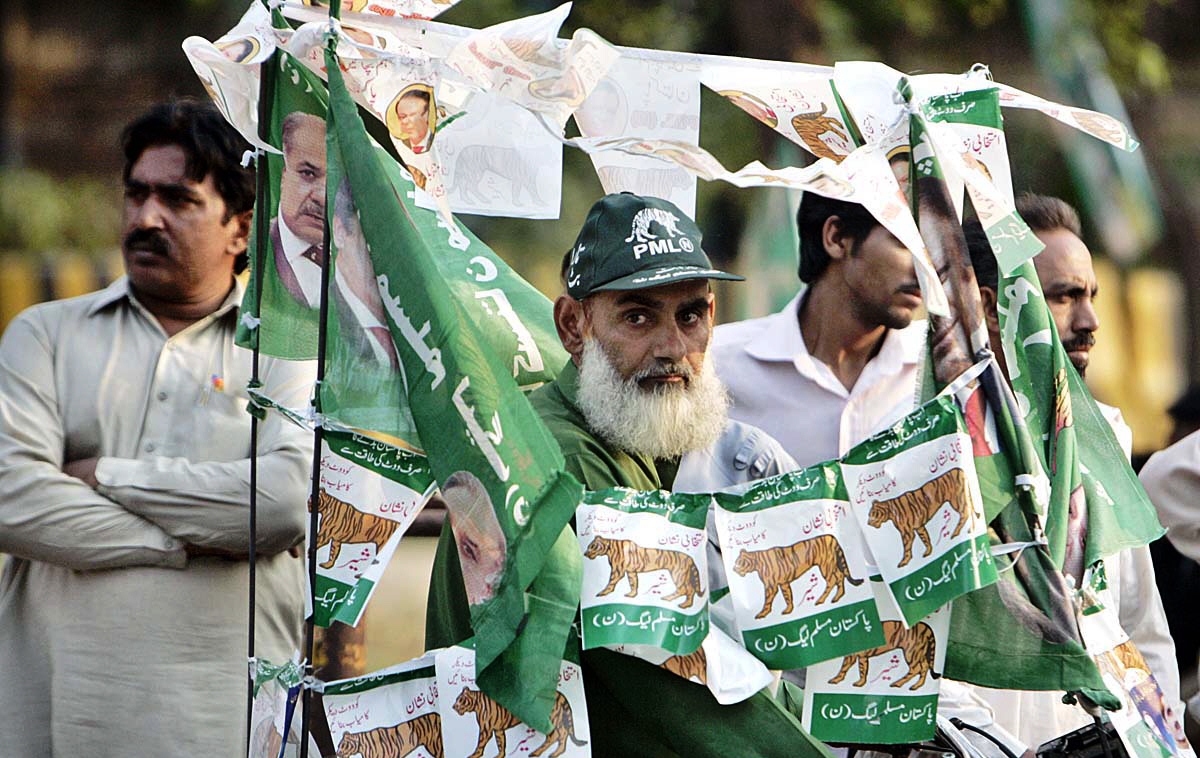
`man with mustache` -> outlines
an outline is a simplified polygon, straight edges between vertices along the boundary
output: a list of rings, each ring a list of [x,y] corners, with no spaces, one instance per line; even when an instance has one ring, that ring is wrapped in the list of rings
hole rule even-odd
[[[1033,260],[1044,296],[1069,361],[1084,376],[1100,325],[1093,303],[1098,287],[1089,249],[1081,239],[1081,225],[1077,212],[1061,199],[1027,193],[1017,198],[1016,209],[1045,247]],[[1137,646],[1163,690],[1176,718],[1182,718],[1183,707],[1179,700],[1179,680],[1174,647],[1157,587],[1149,548],[1145,546],[1122,551],[1104,560],[1110,591],[1122,627]],[[963,713],[964,720],[1006,736],[1013,751],[1034,750],[1042,743],[1092,722],[1091,718],[1082,708],[1062,704],[1061,693],[1000,690],[972,687],[984,707],[976,706]],[[1003,368],[1004,356],[996,307],[999,275],[996,259],[978,220],[963,225],[979,288],[992,349]],[[1132,433],[1117,408],[1097,403],[1128,457],[1132,447]],[[1072,505],[1071,519],[1083,519],[1086,512],[1082,496],[1079,510]]]
[[[315,309],[320,305],[321,267],[324,258],[325,194],[326,157],[325,152],[325,120],[315,115],[296,111],[287,115],[282,122],[282,138],[284,161],[280,182],[278,216],[272,221],[271,235],[276,271],[287,292],[299,303]]]
[[[730,417],[757,426],[779,441],[801,467],[840,457],[860,441],[905,416],[912,408],[927,323],[914,319],[922,301],[911,253],[862,206],[808,192],[803,195],[797,217],[800,240],[799,277],[807,286],[781,311],[767,317],[718,326],[714,335],[713,362],[731,397]]]
[[[727,420],[725,394],[707,357],[715,303],[709,279],[741,279],[714,269],[701,246],[701,233],[692,220],[666,200],[623,193],[606,196],[593,206],[574,245],[562,263],[566,292],[555,301],[554,314],[559,337],[571,358],[555,381],[531,393],[530,400],[561,448],[568,471],[590,491],[620,486],[641,490],[672,489],[692,453],[706,455],[736,436],[755,450],[771,448],[760,433],[738,424],[731,433]],[[764,690],[734,705],[720,705],[706,688],[637,658],[600,649],[582,652],[593,755],[774,756],[817,754],[797,721]],[[454,644],[471,636],[466,595],[451,532],[444,527],[431,582],[426,638],[429,648]],[[693,472],[690,483],[715,481]],[[753,467],[754,452],[740,465]]]
[[[184,100],[153,107],[123,132],[125,194],[122,247],[126,275],[101,292],[31,307],[11,322],[0,343],[0,550],[9,555],[0,582],[0,668],[7,673],[0,689],[0,753],[31,758],[73,755],[97,756],[234,755],[244,750],[246,671],[250,423],[246,386],[251,377],[251,354],[233,345],[243,288],[234,273],[244,267],[254,196],[253,172],[239,165],[246,145],[212,106]],[[304,580],[303,561],[288,551],[303,539],[312,436],[271,414],[259,424],[257,553],[256,656],[286,661],[300,643]],[[290,407],[306,402],[314,377],[311,365],[262,357],[259,370],[264,394]]]

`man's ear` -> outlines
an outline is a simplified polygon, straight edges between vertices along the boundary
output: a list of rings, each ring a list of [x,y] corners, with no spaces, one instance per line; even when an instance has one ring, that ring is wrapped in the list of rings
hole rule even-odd
[[[234,235],[230,244],[230,253],[236,256],[246,252],[248,248],[248,240],[252,229],[253,209],[234,215],[229,222],[234,224]]]
[[[574,361],[578,364],[583,351],[584,341],[586,333],[586,316],[583,302],[564,294],[557,299],[554,304],[554,319],[557,332],[561,342]]]
[[[853,242],[851,238],[844,234],[842,228],[842,220],[837,215],[827,217],[822,228],[822,242],[825,250],[832,260],[840,260],[848,256]]]
[[[1000,330],[998,319],[997,304],[997,294],[995,290],[989,287],[983,286],[979,286],[981,301],[987,328],[990,334],[998,334]]]

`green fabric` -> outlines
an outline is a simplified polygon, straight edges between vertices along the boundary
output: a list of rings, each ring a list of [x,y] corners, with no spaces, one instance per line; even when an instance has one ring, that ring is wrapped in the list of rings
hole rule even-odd
[[[1084,562],[1088,566],[1122,548],[1145,543],[1161,534],[1146,497],[1062,348],[1031,261],[1023,259],[1034,244],[1024,223],[1015,217],[988,231],[990,241],[1013,235],[996,253],[1002,274],[997,293],[997,310],[1011,388],[987,374],[983,377],[1001,446],[1002,465],[977,465],[987,513],[999,513],[990,525],[1001,542],[1038,541],[1043,525],[1047,548],[1031,547],[1000,559],[1001,581],[955,601],[945,668],[946,676],[993,688],[1037,690],[1082,690],[1107,708],[1118,704],[1105,690],[1096,666],[1082,644],[1069,587],[1061,573],[1067,544],[1071,501],[1085,498],[1088,517]],[[925,118],[919,111],[909,120],[914,159],[909,180],[923,193],[921,228],[958,229],[957,218],[935,224],[937,214],[950,212],[933,194],[945,191],[940,164],[928,137]],[[996,89],[932,102],[929,120],[946,120],[951,111],[972,111],[976,123],[1001,130]],[[1027,485],[1018,489],[1010,477],[1014,473]]]
[[[709,691],[642,660],[601,649],[581,653],[593,755],[746,757],[829,756],[828,748],[802,730],[798,720],[765,691],[731,707],[718,704]],[[613,450],[590,434],[575,402],[578,373],[573,363],[568,363],[556,380],[532,393],[529,399],[561,447],[567,471],[591,490],[620,486],[642,489],[670,488],[678,463],[652,460]],[[450,530],[444,526],[435,557],[427,611],[426,644],[428,649],[454,644],[472,636],[457,556]]]
[[[284,257],[279,229],[279,209],[280,183],[284,167],[283,154],[266,153],[259,158],[258,169],[267,173],[266,192],[256,198],[254,227],[267,226],[269,233],[251,235],[248,252],[251,276],[241,307],[241,313],[261,320],[255,328],[250,328],[246,319],[238,322],[236,344],[249,349],[258,348],[263,354],[294,360],[314,359],[317,355],[319,312],[297,299],[296,284],[286,284],[277,265]],[[264,76],[272,77],[274,95],[268,132],[270,144],[282,149],[283,122],[290,115],[297,112],[310,114],[324,120],[326,109],[325,85],[300,62],[280,49],[263,68]]]
[[[483,690],[524,722],[544,732],[549,732],[560,666],[573,615],[562,610],[578,604],[582,558],[565,528],[583,494],[579,483],[565,471],[559,448],[512,377],[511,365],[494,348],[442,274],[435,259],[436,248],[417,221],[409,184],[398,183],[393,160],[367,136],[332,49],[325,52],[330,89],[326,153],[331,177],[344,175],[357,211],[405,384],[412,416],[433,473],[446,497],[484,499],[493,505],[492,527],[503,534],[503,568],[499,580],[468,610],[476,640],[476,677]]]

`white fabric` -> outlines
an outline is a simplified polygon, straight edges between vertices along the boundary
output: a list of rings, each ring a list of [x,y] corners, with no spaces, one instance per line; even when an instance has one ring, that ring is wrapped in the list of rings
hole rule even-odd
[[[673,492],[698,493],[734,489],[751,481],[792,471],[799,466],[774,438],[754,426],[730,420],[720,438],[708,449],[686,453],[682,457],[673,484]],[[714,513],[716,502],[710,505],[707,530],[708,585],[710,594],[729,588],[721,554]],[[731,599],[727,594],[710,605],[711,621],[734,639],[740,639]]]
[[[184,543],[245,553],[248,541],[249,437],[246,385],[250,375],[251,353],[233,345],[242,288],[236,286],[219,310],[169,338],[155,319],[130,296],[123,278],[103,291],[75,299],[38,305],[16,317],[0,340],[0,548],[9,555],[0,579],[0,754],[29,758],[80,756],[104,758],[176,755],[232,756],[244,751],[248,563],[243,559],[186,557]],[[288,660],[299,645],[304,582],[303,561],[286,551],[303,538],[312,435],[272,415],[260,425],[256,654],[277,661]],[[262,358],[263,391],[287,406],[304,406],[314,378],[313,365]],[[99,492],[62,472],[63,462],[98,456]]]
[[[779,441],[802,468],[840,456],[862,440],[903,417],[913,407],[927,322],[917,321],[905,329],[888,332],[878,354],[867,364],[853,388],[848,391],[829,367],[809,354],[799,328],[798,309],[803,295],[798,295],[781,311],[770,316],[716,327],[711,351],[715,369],[732,396],[731,418],[757,426]]]
[[[730,417],[756,425],[778,440],[802,467],[839,457],[864,438],[898,420],[914,407],[926,322],[915,322],[906,329],[888,333],[878,354],[867,364],[854,387],[848,392],[829,368],[808,353],[800,331],[798,313],[803,293],[792,300],[781,312],[762,318],[717,327],[712,350],[715,368],[732,396]],[[1062,693],[993,690],[944,681],[939,713],[956,716],[1001,738],[1017,753],[1092,721],[1081,708],[1061,704]],[[1110,586],[1123,628],[1142,652],[1173,707],[1181,708],[1174,652],[1147,547],[1123,552],[1106,560]],[[1116,408],[1100,406],[1128,454],[1133,437]],[[1193,481],[1199,482],[1200,465],[1193,466]],[[1200,439],[1196,440],[1196,463],[1200,464]],[[1194,494],[1189,502],[1200,502]]]
[[[1140,479],[1156,508],[1162,525],[1167,529],[1167,536],[1178,551],[1192,560],[1200,561],[1200,432],[1194,432],[1150,457],[1140,472]]]
[[[303,293],[309,307],[316,308],[320,306],[321,278],[321,267],[315,262],[303,255],[312,246],[295,234],[286,223],[282,213],[277,216],[280,239],[287,260]]]

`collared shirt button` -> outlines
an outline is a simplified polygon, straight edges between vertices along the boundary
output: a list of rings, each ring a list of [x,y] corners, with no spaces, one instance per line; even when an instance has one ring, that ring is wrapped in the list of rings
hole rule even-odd
[[[147,442],[144,446],[145,452],[150,453],[152,452],[157,448],[153,442]]]
[[[164,391],[159,391],[156,396],[159,401],[165,401],[168,397],[168,393]]]

